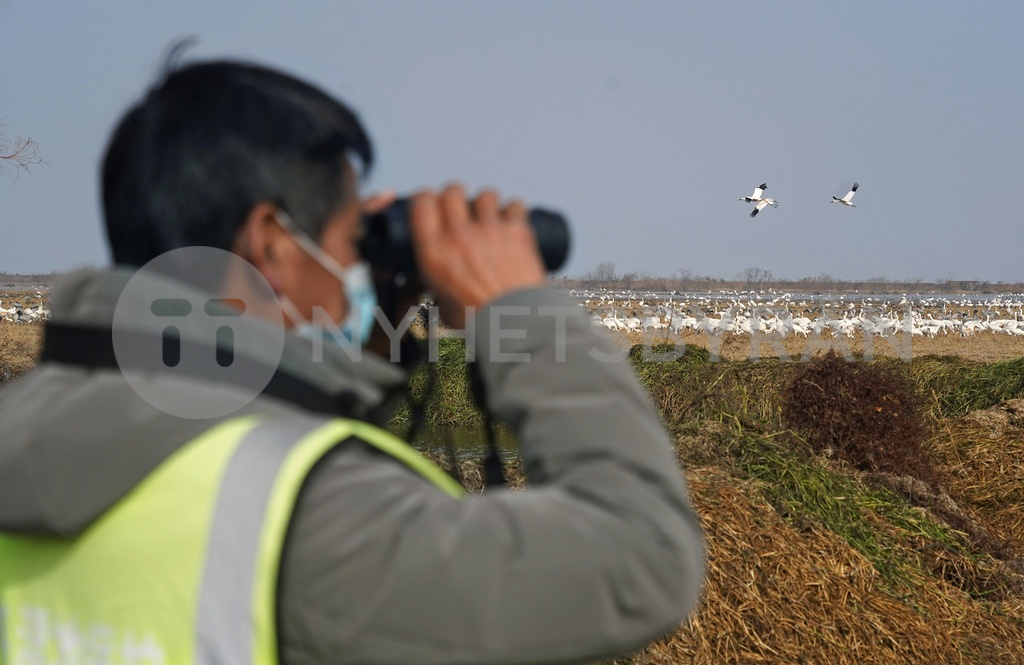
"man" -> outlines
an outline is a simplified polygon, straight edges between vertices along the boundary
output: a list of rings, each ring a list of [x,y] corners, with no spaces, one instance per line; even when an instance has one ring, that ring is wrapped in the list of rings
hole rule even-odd
[[[387,201],[359,202],[357,164],[366,172],[372,163],[371,143],[352,112],[309,84],[259,65],[218,61],[172,69],[120,120],[103,164],[103,204],[114,268],[72,275],[55,294],[40,366],[0,393],[0,660],[6,665],[42,662],[153,663],[523,663],[582,662],[630,651],[672,630],[695,606],[703,578],[703,541],[672,450],[653,408],[626,364],[568,296],[543,288],[544,271],[523,205],[486,191],[470,199],[457,184],[412,196],[410,221],[419,270],[449,326],[474,330],[476,362],[489,413],[511,424],[519,440],[530,487],[464,497],[451,479],[382,430],[409,377],[400,364],[352,350],[367,339],[375,297],[359,255],[362,213]],[[146,366],[129,352],[162,343],[161,367]],[[272,295],[253,307],[260,281]],[[226,375],[235,360],[253,372]],[[213,283],[196,276],[215,262]]]

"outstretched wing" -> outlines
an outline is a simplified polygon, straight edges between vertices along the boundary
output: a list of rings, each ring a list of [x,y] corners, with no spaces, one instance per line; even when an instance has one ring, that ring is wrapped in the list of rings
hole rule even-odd
[[[848,203],[851,201],[859,186],[859,183],[855,182],[853,186],[849,192],[844,196],[842,200]]]

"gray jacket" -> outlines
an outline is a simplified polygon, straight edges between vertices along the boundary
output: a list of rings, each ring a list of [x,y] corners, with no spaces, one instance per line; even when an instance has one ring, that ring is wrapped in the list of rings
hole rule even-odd
[[[337,446],[313,470],[300,494],[282,556],[278,618],[283,665],[370,663],[529,663],[584,662],[635,649],[676,627],[694,609],[704,578],[703,539],[670,444],[650,401],[609,339],[597,332],[571,296],[543,288],[509,294],[476,315],[476,356],[491,413],[511,425],[519,441],[529,485],[525,490],[499,490],[455,500],[397,461],[354,439]],[[218,421],[170,416],[141,399],[118,370],[45,360],[26,376],[0,390],[0,529],[72,536],[84,530],[171,453]],[[357,362],[327,348],[322,362],[311,362],[310,343],[289,334],[279,367],[324,394],[347,395],[358,417],[383,423],[403,393],[407,372],[367,353]],[[110,329],[118,297],[131,274],[115,270],[76,274],[53,294],[51,324]],[[281,420],[322,417],[285,393],[260,396],[228,417],[259,412]],[[217,401],[231,395],[234,387],[201,379],[165,379],[165,389]]]

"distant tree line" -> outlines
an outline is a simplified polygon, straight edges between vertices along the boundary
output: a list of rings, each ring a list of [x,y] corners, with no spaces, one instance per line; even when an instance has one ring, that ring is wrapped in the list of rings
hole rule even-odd
[[[1024,282],[995,282],[971,280],[958,280],[950,276],[932,281],[916,278],[909,280],[893,280],[880,275],[862,280],[846,280],[824,273],[817,276],[794,279],[775,278],[770,270],[759,268],[747,268],[731,279],[694,274],[690,270],[682,269],[670,277],[660,277],[641,272],[618,273],[613,262],[603,262],[593,270],[578,276],[563,276],[551,278],[551,283],[565,289],[597,289],[651,291],[730,291],[771,289],[784,292],[819,293],[854,292],[929,294],[927,293],[1024,293]],[[61,273],[54,271],[49,273],[15,274],[0,272],[0,288],[14,288],[33,286],[52,286]]]
[[[756,267],[746,268],[731,279],[696,274],[687,269],[680,269],[672,277],[660,277],[641,272],[618,273],[614,262],[602,262],[592,270],[579,276],[564,276],[553,278],[551,282],[563,288],[651,291],[690,291],[755,290],[771,289],[784,292],[819,293],[852,292],[895,293],[1024,293],[1024,282],[996,282],[973,280],[957,280],[952,273],[931,282],[920,277],[902,280],[879,276],[856,280],[843,279],[827,273],[797,279],[777,278],[767,269]]]
[[[0,287],[13,288],[28,286],[51,286],[61,274],[55,271],[48,273],[26,274],[15,274],[0,272]]]

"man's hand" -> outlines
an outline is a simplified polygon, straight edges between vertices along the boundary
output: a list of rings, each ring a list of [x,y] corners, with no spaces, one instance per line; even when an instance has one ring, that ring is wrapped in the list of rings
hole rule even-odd
[[[411,231],[420,273],[425,284],[434,294],[444,321],[453,328],[464,328],[468,307],[479,308],[514,290],[543,285],[545,281],[545,270],[524,205],[515,200],[501,208],[497,192],[486,190],[469,202],[461,185],[449,185],[440,194],[430,191],[419,192],[411,198]]]

